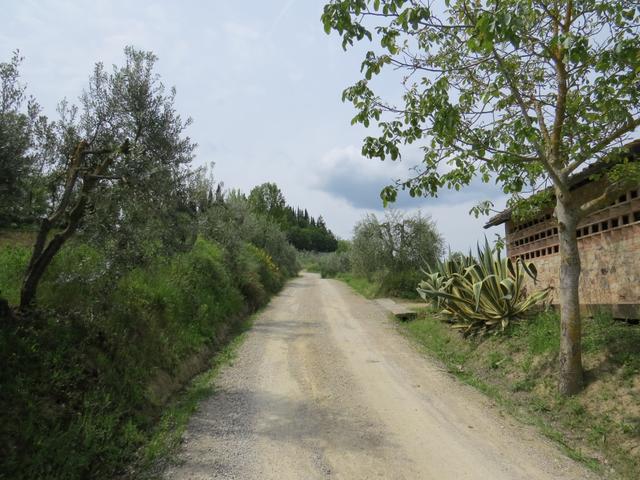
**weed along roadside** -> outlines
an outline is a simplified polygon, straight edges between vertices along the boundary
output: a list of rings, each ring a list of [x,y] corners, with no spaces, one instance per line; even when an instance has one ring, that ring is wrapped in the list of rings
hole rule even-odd
[[[640,340],[640,330],[637,325],[630,325],[613,320],[605,314],[585,321],[585,360],[589,382],[581,394],[569,398],[558,395],[555,380],[558,349],[558,316],[554,313],[541,314],[527,322],[517,323],[504,335],[469,340],[463,339],[432,312],[427,310],[415,321],[398,327],[428,354],[442,362],[450,373],[481,390],[518,419],[536,425],[544,434],[564,447],[568,455],[582,461],[600,473],[610,473],[615,478],[636,479],[640,466],[640,424],[638,420],[638,375],[640,368],[637,345]]]
[[[26,317],[22,314],[3,320],[0,339],[2,344],[2,400],[3,470],[4,478],[18,479],[45,478],[105,478],[120,474],[137,455],[143,466],[154,460],[172,434],[173,423],[183,421],[193,396],[192,388],[178,395],[178,403],[167,410],[166,406],[191,378],[211,366],[211,358],[224,349],[226,344],[248,326],[246,315],[268,301],[268,297],[280,289],[285,279],[263,253],[250,249],[256,261],[248,271],[255,272],[249,294],[241,294],[241,286],[231,276],[219,246],[200,238],[188,252],[158,261],[146,268],[135,269],[121,278],[113,289],[106,290],[87,279],[100,257],[86,245],[79,244],[62,252],[61,263],[54,263],[39,290],[39,302],[49,308]],[[98,310],[96,303],[80,304],[76,301],[82,283],[96,295],[108,295],[110,308]],[[7,271],[14,261],[24,258],[13,249],[0,250],[0,262]],[[58,280],[61,271],[67,272],[72,282],[65,285]],[[83,310],[62,316],[71,305]],[[87,269],[86,273],[71,269],[72,264]],[[160,433],[153,433],[159,417]]]

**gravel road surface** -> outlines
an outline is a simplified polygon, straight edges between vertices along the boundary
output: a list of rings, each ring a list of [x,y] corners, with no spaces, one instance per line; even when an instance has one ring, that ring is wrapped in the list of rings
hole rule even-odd
[[[179,464],[164,471],[165,480],[205,479],[310,479],[425,479],[442,480],[587,479],[596,477],[561,453],[558,448],[531,429],[502,414],[484,396],[455,380],[435,363],[417,352],[398,332],[382,307],[353,293],[347,285],[308,273],[290,282],[257,319],[232,365],[225,367],[216,381],[216,394],[204,401],[190,422],[179,457]]]

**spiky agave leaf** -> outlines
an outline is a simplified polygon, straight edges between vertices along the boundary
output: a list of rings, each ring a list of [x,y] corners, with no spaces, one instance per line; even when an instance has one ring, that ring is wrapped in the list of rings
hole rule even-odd
[[[526,315],[531,308],[546,299],[548,295],[548,288],[526,296],[524,286],[525,274],[536,281],[537,273],[535,266],[520,259],[514,262],[509,258],[501,256],[500,252],[493,249],[485,237],[484,247],[477,245],[477,257],[459,257],[438,262],[435,267],[425,270],[425,280],[418,286],[418,292],[423,299],[432,301],[456,322],[455,327],[460,329],[466,334],[482,331],[494,330],[499,326],[503,331],[513,321]]]

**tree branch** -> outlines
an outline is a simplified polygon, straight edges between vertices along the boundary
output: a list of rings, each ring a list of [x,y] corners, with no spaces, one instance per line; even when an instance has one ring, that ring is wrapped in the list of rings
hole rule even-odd
[[[501,72],[504,76],[511,91],[514,96],[523,116],[524,120],[529,127],[534,128],[528,114],[528,108],[524,100],[513,79],[509,74],[505,67],[502,59],[494,47],[492,51],[498,67]],[[556,185],[565,192],[568,188],[565,181],[558,173],[555,168],[555,166],[550,163],[545,151],[540,145],[534,145],[539,154],[540,160],[543,164]]]
[[[560,152],[562,144],[562,136],[566,113],[566,105],[568,90],[568,75],[564,61],[564,54],[565,52],[559,41],[552,55],[556,70],[557,86],[557,94],[554,123],[551,135],[551,143],[552,163],[558,168],[562,168],[562,162],[560,156]],[[567,34],[570,30],[572,11],[572,0],[568,0],[567,4],[565,16],[563,23],[556,19],[557,23],[562,27],[563,34]],[[555,38],[559,40],[558,32]]]
[[[631,132],[640,126],[640,116],[639,118],[634,119],[616,130],[577,157],[577,158],[565,167],[562,173],[570,174],[586,161],[593,157],[595,154],[599,153],[613,142],[626,134]]]

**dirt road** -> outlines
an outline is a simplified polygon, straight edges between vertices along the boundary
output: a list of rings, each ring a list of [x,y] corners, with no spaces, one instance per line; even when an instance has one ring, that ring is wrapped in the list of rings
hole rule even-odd
[[[318,275],[306,274],[290,283],[260,316],[239,351],[237,361],[222,372],[217,382],[217,393],[203,403],[189,425],[180,459],[182,464],[165,471],[165,479],[431,479],[438,480],[457,479],[509,480],[518,479],[582,479],[594,477],[533,431],[500,414],[482,395],[460,384],[419,353],[398,333],[379,305],[361,298],[339,281],[320,279]]]

